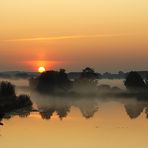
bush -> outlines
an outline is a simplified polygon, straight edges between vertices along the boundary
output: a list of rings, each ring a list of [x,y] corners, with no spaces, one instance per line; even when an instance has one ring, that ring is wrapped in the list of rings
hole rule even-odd
[[[3,80],[0,84],[0,96],[15,96],[16,94],[15,93],[15,89],[14,84],[13,86],[10,82],[4,81]]]
[[[146,87],[146,85],[144,81],[140,75],[136,72],[130,72],[127,77],[124,83],[127,89],[132,90],[144,90]]]
[[[27,95],[20,95],[20,97],[19,95],[17,99],[19,106],[20,107],[27,106],[31,106],[32,104],[32,103],[29,96]]]

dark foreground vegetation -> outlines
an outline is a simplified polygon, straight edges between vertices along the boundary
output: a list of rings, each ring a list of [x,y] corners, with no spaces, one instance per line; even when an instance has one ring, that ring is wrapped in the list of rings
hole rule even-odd
[[[7,113],[21,108],[30,107],[32,106],[32,103],[29,96],[25,95],[16,96],[15,89],[15,88],[10,82],[2,81],[4,82],[0,82],[0,118],[6,114]]]

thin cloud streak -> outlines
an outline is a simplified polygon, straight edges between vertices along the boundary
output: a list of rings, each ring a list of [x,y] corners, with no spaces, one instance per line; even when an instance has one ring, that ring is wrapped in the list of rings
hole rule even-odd
[[[0,41],[8,42],[12,42],[27,41],[43,41],[58,40],[73,39],[84,39],[91,38],[106,37],[114,37],[127,36],[132,35],[134,34],[124,33],[120,33],[118,34],[103,34],[87,35],[72,35],[58,36],[46,37],[42,37],[26,38],[14,39],[2,40]]]

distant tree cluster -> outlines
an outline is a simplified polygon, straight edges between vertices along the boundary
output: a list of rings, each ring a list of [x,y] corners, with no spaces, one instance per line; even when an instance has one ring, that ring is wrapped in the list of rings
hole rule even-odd
[[[86,67],[82,72],[80,76],[80,79],[85,79],[94,80],[98,78],[98,76],[96,72],[95,72],[93,68]]]
[[[124,83],[124,84],[128,90],[133,91],[143,91],[147,90],[148,86],[147,84],[147,80],[145,81],[144,81],[138,72],[132,71],[128,74],[128,75]]]
[[[97,87],[98,81],[97,79],[99,78],[97,73],[92,69],[94,68],[90,68],[88,67],[86,68],[81,72],[80,77],[73,82],[73,90],[77,92],[91,92],[96,91]]]
[[[100,78],[98,74],[98,73],[95,72],[93,68],[87,67],[84,69],[83,69],[78,78],[74,79],[73,80],[69,79],[68,75],[63,68],[58,71],[52,71],[54,70],[44,72],[39,76],[30,80],[30,86],[36,90],[42,93],[45,93],[50,94],[62,92],[63,93],[71,91],[71,92],[80,93],[91,93],[103,93],[107,92],[118,93],[122,91],[122,90],[117,87],[111,87],[108,85],[98,85],[98,79]],[[128,73],[125,82],[124,80],[124,84],[127,89],[127,90],[134,91],[143,91],[147,90],[148,86],[148,77],[145,81],[138,72],[133,71],[129,73]],[[123,76],[125,74],[121,71],[120,70],[119,75]]]
[[[80,86],[84,87],[84,86],[88,88],[89,87],[94,89],[97,85],[98,74],[91,68],[87,67],[81,73],[80,77],[77,79],[73,81],[68,78],[68,74],[66,73],[64,69],[60,69],[59,71],[52,71],[54,70],[48,71],[41,73],[41,75],[36,78],[34,78],[30,79],[30,84],[31,88],[33,88],[38,91],[42,93],[49,93],[49,94],[61,92],[67,92],[71,89],[73,89],[76,85],[76,87]]]
[[[38,79],[37,89],[39,92],[48,93],[46,92],[51,93],[56,92],[67,91],[71,86],[71,82],[68,78],[67,74],[66,74],[64,69],[60,69],[60,71],[47,71],[42,73],[37,79]]]

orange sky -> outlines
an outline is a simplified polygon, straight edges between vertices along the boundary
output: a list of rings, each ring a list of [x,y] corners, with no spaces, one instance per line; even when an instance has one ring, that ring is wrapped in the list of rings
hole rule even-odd
[[[78,0],[32,0],[5,0],[0,3],[0,59],[0,70],[19,70],[36,71],[39,66],[44,66],[48,69],[57,69],[62,67],[70,71],[78,71],[82,69],[86,66],[92,66],[98,71],[102,72],[107,71],[117,71],[122,70],[126,71],[131,70],[148,70],[147,60],[148,50],[148,45],[147,41],[148,37],[148,0]]]

